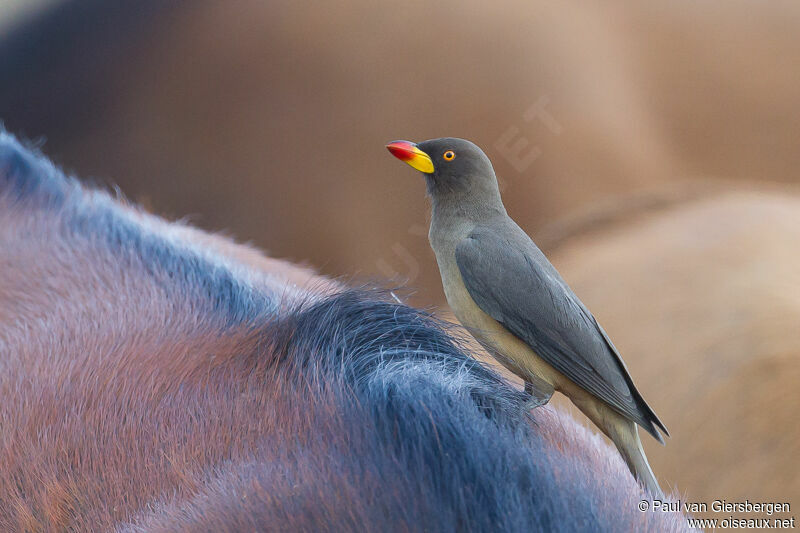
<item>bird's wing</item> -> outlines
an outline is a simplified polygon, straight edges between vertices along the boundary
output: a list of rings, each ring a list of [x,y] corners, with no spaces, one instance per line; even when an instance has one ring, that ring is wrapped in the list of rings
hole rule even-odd
[[[598,323],[532,241],[515,225],[511,235],[488,226],[478,226],[456,246],[456,261],[468,292],[480,308],[525,342],[543,359],[570,379],[623,414],[641,425],[661,440],[651,422],[663,426],[636,390],[621,358]]]

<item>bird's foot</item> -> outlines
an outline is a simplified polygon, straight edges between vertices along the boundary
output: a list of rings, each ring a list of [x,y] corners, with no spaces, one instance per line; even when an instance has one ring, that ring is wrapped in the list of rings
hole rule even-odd
[[[524,409],[527,411],[540,407],[548,403],[554,392],[554,388],[548,383],[540,379],[533,379],[525,381],[525,391],[529,396],[529,400],[523,404]]]

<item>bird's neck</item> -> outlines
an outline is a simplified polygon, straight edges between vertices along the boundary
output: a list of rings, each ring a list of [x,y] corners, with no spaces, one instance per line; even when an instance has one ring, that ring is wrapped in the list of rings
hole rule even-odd
[[[505,216],[506,212],[498,190],[495,186],[493,189],[478,191],[473,190],[467,191],[449,191],[445,193],[439,193],[431,194],[432,212],[432,221],[441,220],[456,220],[469,221],[477,224],[498,216]]]
[[[472,195],[468,198],[457,195],[448,195],[444,197],[432,196],[432,205],[431,224],[429,232],[429,240],[437,258],[440,268],[446,268],[448,261],[452,259],[456,245],[472,231],[477,225],[485,223],[494,218],[507,216],[506,211],[497,193],[496,198],[491,198],[485,201]]]

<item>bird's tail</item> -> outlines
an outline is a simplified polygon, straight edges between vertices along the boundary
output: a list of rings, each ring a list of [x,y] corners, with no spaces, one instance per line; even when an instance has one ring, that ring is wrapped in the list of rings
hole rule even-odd
[[[639,435],[637,425],[631,421],[625,421],[630,423],[615,426],[610,436],[626,463],[631,472],[639,482],[650,492],[652,497],[663,499],[664,495],[645,455]]]

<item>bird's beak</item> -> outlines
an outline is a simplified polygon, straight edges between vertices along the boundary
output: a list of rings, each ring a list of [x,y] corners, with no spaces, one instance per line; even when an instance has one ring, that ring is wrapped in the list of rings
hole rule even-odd
[[[419,149],[416,144],[408,141],[401,140],[391,142],[386,145],[391,154],[410,165],[412,167],[424,173],[434,173],[434,166],[432,160],[427,154]]]

